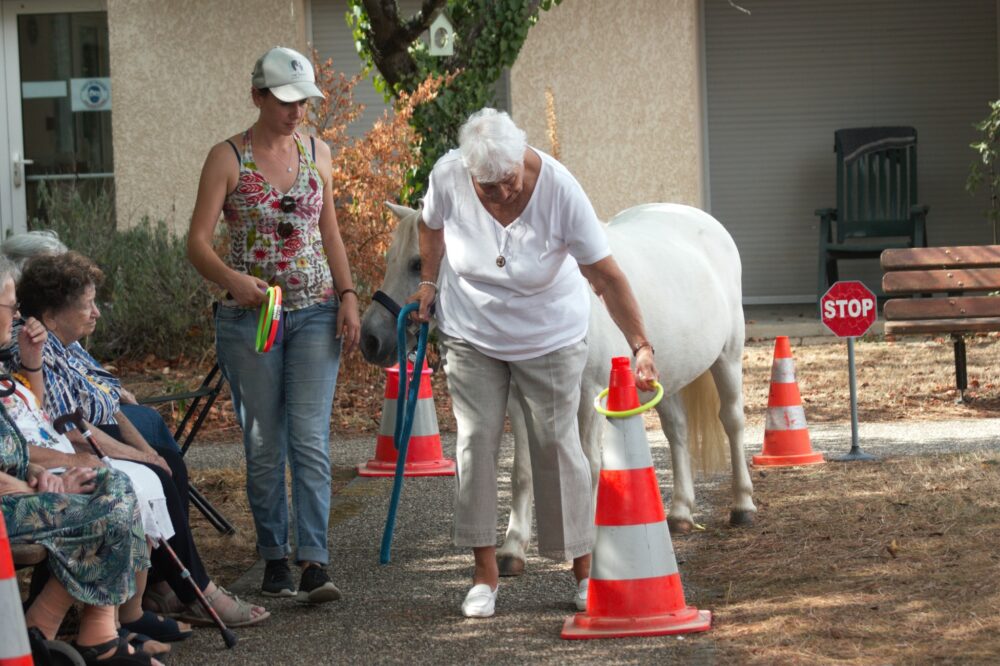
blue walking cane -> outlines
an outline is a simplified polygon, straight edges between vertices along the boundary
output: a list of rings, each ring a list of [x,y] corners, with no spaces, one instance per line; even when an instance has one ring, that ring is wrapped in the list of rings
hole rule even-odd
[[[414,417],[425,354],[429,325],[425,322],[420,325],[413,374],[414,378],[407,393],[406,325],[409,313],[419,308],[419,303],[413,302],[402,307],[397,318],[397,335],[399,370],[399,384],[394,435],[394,445],[397,451],[397,461],[393,487],[380,553],[380,564],[387,564],[390,560],[390,553],[397,510],[403,482],[406,458]]]

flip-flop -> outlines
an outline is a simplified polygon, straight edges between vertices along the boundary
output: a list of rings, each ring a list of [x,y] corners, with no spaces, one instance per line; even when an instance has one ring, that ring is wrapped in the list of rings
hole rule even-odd
[[[161,642],[177,642],[185,640],[193,634],[192,630],[181,630],[176,619],[162,616],[146,609],[138,619],[130,622],[121,622],[122,627],[129,631],[144,635]]]

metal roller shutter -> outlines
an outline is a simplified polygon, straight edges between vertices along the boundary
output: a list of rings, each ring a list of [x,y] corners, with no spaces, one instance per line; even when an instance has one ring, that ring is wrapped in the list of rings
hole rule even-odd
[[[712,213],[723,222],[735,237],[743,258],[745,302],[805,302],[815,299],[818,224],[813,209],[835,205],[833,133],[837,128],[878,125],[912,125],[918,129],[919,200],[929,206],[928,231],[931,245],[991,243],[991,229],[982,212],[987,205],[986,196],[970,197],[963,188],[974,154],[967,145],[977,137],[972,125],[988,113],[987,103],[998,96],[997,5],[996,0],[964,0],[960,2],[861,0],[745,0],[739,3],[753,14],[740,13],[723,0],[705,0],[704,10],[709,203]],[[878,262],[842,262],[841,279],[861,279],[874,288],[879,282]]]

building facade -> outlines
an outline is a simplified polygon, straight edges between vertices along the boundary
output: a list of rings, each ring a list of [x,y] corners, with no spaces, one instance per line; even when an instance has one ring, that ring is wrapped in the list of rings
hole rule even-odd
[[[834,204],[832,132],[840,127],[910,124],[919,130],[920,199],[930,206],[929,229],[931,244],[986,243],[992,234],[981,211],[987,203],[964,192],[976,123],[998,95],[997,1],[851,0],[825,3],[803,0],[709,0],[566,0],[539,18],[506,82],[502,102],[538,148],[552,152],[551,130],[555,129],[560,157],[581,182],[604,220],[632,205],[654,201],[680,202],[708,209],[731,230],[743,257],[744,291],[747,302],[786,302],[814,300],[818,224],[812,210]],[[118,224],[127,226],[147,216],[184,230],[191,213],[202,163],[210,145],[249,126],[255,115],[248,88],[254,59],[278,43],[307,51],[312,46],[348,74],[360,70],[346,22],[345,0],[0,0],[0,43],[3,101],[0,111],[0,225],[4,233],[25,228],[41,183],[75,181],[83,188],[114,184]],[[362,132],[386,107],[369,83],[363,83],[355,92],[369,110],[353,131]],[[877,265],[858,267],[856,277],[877,281]],[[400,0],[403,13],[415,11],[420,0]]]

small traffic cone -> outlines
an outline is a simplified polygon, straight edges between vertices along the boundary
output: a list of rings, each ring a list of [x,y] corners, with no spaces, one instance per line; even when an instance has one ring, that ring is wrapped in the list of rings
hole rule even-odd
[[[626,418],[609,418],[603,446],[595,519],[597,531],[588,590],[586,611],[567,618],[560,635],[565,639],[585,639],[676,634],[706,631],[711,627],[711,612],[699,610],[686,604],[642,417],[640,413]],[[640,406],[628,357],[613,358],[607,406],[609,411],[622,411]]]
[[[404,477],[431,476],[454,476],[456,472],[455,461],[444,458],[433,399],[430,379],[432,371],[425,366],[422,371],[418,397],[404,471]],[[391,477],[395,475],[398,456],[394,443],[399,383],[399,364],[386,369],[386,383],[381,422],[376,444],[375,458],[357,467],[359,475],[365,477]],[[408,371],[412,379],[413,365],[408,363]]]
[[[0,515],[0,666],[32,666],[33,661],[21,604],[20,593],[15,573],[9,540],[4,519]]]
[[[752,457],[754,466],[796,466],[824,463],[823,453],[813,452],[801,398],[795,375],[794,361],[787,336],[777,336],[771,373],[771,379],[762,454]]]

